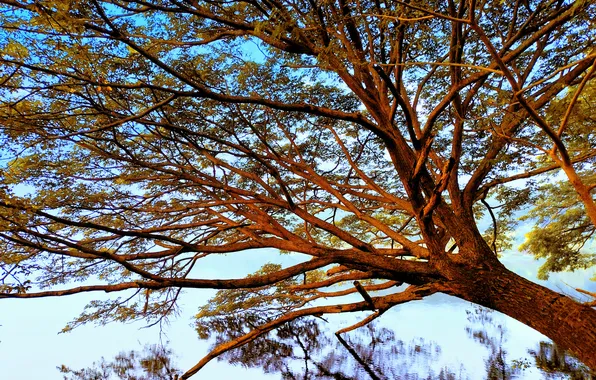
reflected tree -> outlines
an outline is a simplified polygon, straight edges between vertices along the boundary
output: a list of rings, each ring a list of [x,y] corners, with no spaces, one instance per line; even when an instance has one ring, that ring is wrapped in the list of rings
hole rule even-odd
[[[489,309],[475,306],[474,310],[467,310],[468,318],[470,325],[466,327],[466,331],[471,338],[489,350],[489,357],[485,360],[487,373],[485,378],[493,380],[503,380],[516,378],[524,370],[532,366],[527,359],[521,359],[507,360],[507,351],[503,346],[507,339],[506,335],[507,331],[504,325],[498,323],[494,318],[494,312]],[[563,378],[574,380],[591,380],[596,374],[578,360],[573,355],[551,342],[541,341],[538,345],[537,349],[528,351],[532,357],[536,367],[540,370],[545,377],[550,379]]]
[[[181,372],[173,364],[173,354],[171,350],[161,345],[146,345],[142,351],[121,352],[110,361],[108,361],[102,357],[98,362],[94,362],[91,367],[75,370],[63,365],[57,368],[63,375],[64,380],[110,380],[115,379],[138,380],[177,380]]]
[[[407,342],[399,339],[393,330],[372,322],[357,330],[345,329],[333,334],[321,323],[322,319],[297,319],[236,349],[226,352],[217,359],[249,367],[262,367],[266,373],[280,373],[283,379],[395,379],[399,378],[418,379],[465,379],[458,369],[445,367],[435,374],[431,368],[441,355],[441,348],[437,343],[420,338]],[[508,359],[508,353],[504,346],[507,340],[507,329],[495,317],[494,310],[477,306],[466,312],[469,323],[465,330],[468,336],[488,350],[488,355],[485,361],[486,379],[503,380],[515,378],[531,365],[527,359]],[[214,337],[213,346],[218,346],[227,341],[232,341],[254,325],[268,323],[263,309],[258,313],[222,314],[216,314],[218,302],[228,306],[236,291],[222,291],[209,302],[211,314],[207,313],[205,307],[197,316],[197,329],[202,338]],[[569,375],[571,379],[589,379],[589,369],[568,353],[551,343],[541,342],[538,350],[530,352],[536,363],[536,367],[551,376]],[[252,297],[244,294],[243,301],[248,302],[255,297],[266,303],[265,295],[257,292]],[[275,313],[269,308],[270,317],[274,319]],[[235,330],[226,327],[235,326]]]
[[[441,350],[437,343],[419,338],[407,343],[397,338],[394,331],[373,323],[347,334],[333,334],[320,319],[310,318],[295,320],[236,349],[225,352],[219,356],[217,360],[225,360],[232,364],[239,364],[246,367],[261,368],[267,373],[279,373],[283,379],[305,380],[310,379],[371,379],[418,378],[417,369],[428,369],[432,361],[437,359]],[[229,319],[224,323],[213,321],[213,345],[217,346],[223,341],[234,339],[242,330],[234,330],[216,331],[217,326],[228,326],[233,322]],[[243,318],[237,317],[233,323],[239,327],[244,323],[254,323],[257,316]],[[441,373],[445,375],[453,373],[445,369]],[[435,374],[429,373],[428,378],[435,379]]]
[[[436,343],[419,339],[406,343],[396,337],[393,330],[369,323],[381,313],[373,313],[361,322],[333,333],[320,321],[327,321],[320,316],[313,318],[295,318],[279,326],[277,322],[287,310],[301,304],[329,296],[344,296],[360,292],[366,300],[369,291],[377,291],[401,285],[395,281],[378,284],[368,281],[356,282],[354,287],[340,287],[332,292],[323,292],[308,286],[313,278],[299,279],[295,278],[281,282],[275,287],[263,287],[248,291],[243,289],[221,290],[201,308],[196,316],[196,329],[200,339],[212,339],[213,348],[212,355],[220,360],[249,367],[259,367],[268,373],[280,373],[284,379],[357,379],[365,378],[380,379],[402,378],[406,376],[416,376],[416,368],[428,369],[441,352]],[[279,269],[276,265],[269,265],[252,276],[263,276]],[[260,335],[240,345],[245,336],[256,329]],[[266,334],[256,326],[264,326],[270,332]],[[451,373],[444,369],[443,374]]]
[[[217,359],[248,368],[261,368],[265,373],[278,375],[285,380],[358,380],[362,379],[381,380],[398,379],[453,380],[470,378],[464,369],[444,367],[437,372],[433,371],[433,364],[439,360],[443,350],[437,343],[419,338],[406,342],[398,338],[393,330],[382,326],[375,322],[345,334],[333,334],[324,319],[311,317],[294,320],[236,349],[225,352]],[[527,358],[511,360],[504,346],[507,340],[507,331],[503,324],[499,324],[492,311],[486,308],[477,307],[466,311],[469,323],[465,330],[469,337],[488,349],[488,356],[485,360],[486,370],[484,379],[503,380],[516,378],[526,369],[536,366],[547,379],[592,380],[595,374],[570,354],[551,342],[539,342],[537,349],[528,351],[532,358],[530,362]],[[180,373],[175,367],[172,351],[162,346],[145,346],[143,352],[133,351],[117,355],[111,362],[103,358],[88,368],[76,370],[64,366],[58,367],[66,380],[100,380],[115,379],[138,380],[177,380]],[[254,316],[236,316],[222,322],[212,317],[212,334],[203,334],[201,338],[213,337],[212,345],[216,346],[241,334],[242,325],[267,322]],[[219,326],[237,325],[238,330],[218,330]]]
[[[493,380],[504,380],[514,378],[519,372],[521,368],[510,363],[506,360],[507,352],[502,346],[506,339],[506,329],[502,324],[498,324],[494,321],[492,310],[481,307],[477,307],[472,310],[466,311],[470,325],[466,327],[466,331],[470,337],[488,349],[489,355],[485,361],[487,373],[485,378]]]
[[[575,380],[590,380],[596,377],[596,372],[591,370],[580,362],[573,356],[555,344],[556,343],[542,341],[538,345],[537,350],[530,350],[529,352],[533,357],[538,368],[542,370],[547,379],[559,378],[559,374],[566,374],[568,379]]]

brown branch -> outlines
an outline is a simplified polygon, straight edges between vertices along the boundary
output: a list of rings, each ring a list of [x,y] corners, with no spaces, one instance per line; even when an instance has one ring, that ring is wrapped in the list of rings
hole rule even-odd
[[[431,10],[421,7],[405,2],[399,0],[395,0],[393,1],[397,3],[409,8],[423,12],[436,17],[454,22],[462,23],[464,24],[468,24],[470,20],[465,19],[461,19],[449,16],[449,15],[442,14]]]
[[[373,17],[384,18],[398,21],[403,22],[413,22],[427,20],[436,17],[432,15],[412,18],[407,18],[394,16],[379,14],[374,14],[370,13],[372,14],[365,14],[357,15],[355,16],[368,17]]]
[[[448,185],[450,176],[455,163],[454,159],[450,158],[445,164],[442,170],[442,174],[428,202],[421,212],[421,218],[424,219],[428,218],[440,202],[442,193]]]
[[[320,281],[299,285],[292,286],[291,289],[293,291],[302,291],[307,290],[318,289],[326,287],[342,282],[354,280],[365,279],[370,279],[374,278],[374,274],[371,272],[353,272],[339,275]],[[347,267],[346,270],[350,270]]]
[[[168,287],[168,285],[163,283],[151,282],[136,281],[134,282],[129,282],[112,285],[96,285],[82,286],[64,290],[46,291],[27,293],[0,293],[0,299],[17,298],[21,299],[29,298],[33,298],[56,297],[82,293],[102,291],[107,293],[116,291],[120,291],[128,289],[162,289]]]
[[[386,310],[376,310],[376,311],[364,319],[352,325],[342,329],[338,330],[335,334],[339,338],[340,334],[343,334],[349,332],[366,325],[381,316],[385,311]]]
[[[594,72],[596,68],[596,58],[591,67],[582,80],[577,89],[567,108],[566,112],[562,120],[556,135],[560,138],[564,131],[566,127],[573,108],[577,101],[584,87]]]
[[[368,304],[369,305],[371,310],[376,310],[375,305],[372,299],[360,282],[356,280],[353,283],[356,289],[361,295]]]
[[[412,181],[416,182],[423,169],[430,153],[433,140],[434,140],[434,136],[432,134],[424,140],[424,144],[418,155],[418,157],[413,171],[411,177]]]
[[[309,302],[316,299],[323,298],[339,297],[351,294],[353,294],[358,291],[356,288],[350,288],[346,289],[333,292],[326,292],[315,290],[315,296],[309,298]],[[365,286],[362,288],[366,291],[374,291],[385,290],[393,287],[397,287],[403,284],[403,282],[395,281],[388,281],[378,284]]]
[[[333,262],[333,258],[316,258],[309,261],[292,266],[267,275],[257,276],[238,279],[194,279],[172,278],[160,277],[160,281],[152,281],[148,282],[140,281],[111,285],[82,286],[70,289],[55,291],[48,291],[24,294],[20,293],[1,293],[0,298],[36,298],[54,296],[59,296],[96,291],[103,291],[108,292],[133,288],[158,289],[169,287],[192,288],[233,289],[244,288],[242,289],[256,288],[273,284],[306,272],[323,267]]]
[[[499,178],[491,181],[479,188],[477,192],[480,194],[484,194],[486,192],[491,188],[498,185],[503,184],[514,181],[520,179],[531,178],[531,177],[561,168],[561,166],[558,162],[549,166],[528,171],[515,175],[509,177]],[[581,162],[593,157],[596,157],[596,150],[576,157],[571,160],[572,163],[576,163]]]
[[[498,232],[497,231],[497,222],[495,216],[491,207],[486,201],[484,197],[479,200],[485,205],[485,206],[490,214],[493,225],[493,240],[491,244],[492,247],[495,254],[496,256],[497,254],[497,249],[496,244]]]

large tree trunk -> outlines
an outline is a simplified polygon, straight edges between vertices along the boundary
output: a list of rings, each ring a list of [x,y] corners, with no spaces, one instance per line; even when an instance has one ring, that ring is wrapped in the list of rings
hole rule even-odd
[[[457,281],[461,285],[450,287],[456,296],[501,312],[517,320],[549,337],[558,345],[570,351],[586,365],[596,371],[596,309],[578,303],[567,297],[542,286],[529,281],[503,267],[493,269],[489,271],[466,271],[465,275]]]

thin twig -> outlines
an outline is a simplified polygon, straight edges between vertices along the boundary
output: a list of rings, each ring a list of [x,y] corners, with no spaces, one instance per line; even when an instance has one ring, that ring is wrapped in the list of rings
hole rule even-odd
[[[559,128],[557,132],[557,136],[560,137],[566,127],[573,108],[577,101],[584,87],[594,72],[596,68],[596,58],[590,69],[587,73],[578,87],[570,103],[567,108],[566,112],[562,120]]]
[[[489,212],[490,215],[493,223],[493,240],[491,244],[492,247],[495,254],[496,256],[497,254],[497,249],[496,245],[497,237],[497,222],[494,214],[491,207],[490,206],[486,201],[484,197],[479,200],[485,205],[485,206]]]

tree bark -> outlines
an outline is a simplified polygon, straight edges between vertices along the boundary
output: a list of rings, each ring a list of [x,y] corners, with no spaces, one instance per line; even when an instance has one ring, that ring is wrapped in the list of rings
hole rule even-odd
[[[464,299],[501,312],[515,319],[552,339],[556,344],[568,350],[592,370],[596,370],[596,309],[579,303],[561,294],[527,280],[504,268],[494,268],[489,271],[466,271],[464,277],[455,281],[458,285],[450,285],[454,295]]]

